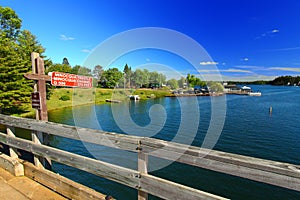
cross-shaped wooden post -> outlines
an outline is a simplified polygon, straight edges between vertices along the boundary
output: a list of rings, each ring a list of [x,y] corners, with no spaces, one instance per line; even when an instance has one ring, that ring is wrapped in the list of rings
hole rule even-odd
[[[32,74],[25,74],[25,78],[33,80],[35,81],[34,86],[34,93],[39,93],[40,100],[39,98],[40,105],[38,109],[36,109],[36,118],[37,120],[48,121],[48,117],[46,101],[46,82],[51,78],[45,75],[44,62],[42,58],[40,57],[38,53],[33,52],[31,55],[32,65]],[[32,141],[35,143],[42,144],[46,144],[46,146],[49,142],[49,136],[46,134],[39,132],[33,131],[32,134]],[[34,162],[37,167],[43,167],[50,168],[51,166],[51,160],[49,159],[42,158],[38,156],[34,156]]]

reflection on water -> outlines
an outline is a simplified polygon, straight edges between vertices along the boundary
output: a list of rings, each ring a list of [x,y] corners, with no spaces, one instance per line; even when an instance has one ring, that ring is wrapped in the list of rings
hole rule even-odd
[[[262,90],[262,97],[255,97],[235,95],[226,95],[226,117],[222,133],[214,149],[228,152],[291,163],[300,164],[299,152],[300,148],[300,125],[299,121],[300,115],[300,88],[290,87],[252,86],[253,90]],[[195,108],[191,109],[191,98],[165,98],[119,104],[91,105],[54,111],[49,114],[49,119],[56,122],[127,134],[131,134],[129,130],[134,130],[133,135],[145,136],[147,134],[153,137],[170,141],[174,139],[178,142],[201,146],[206,135],[212,118],[211,113],[212,106],[211,99],[219,97],[197,97],[197,104],[201,117],[197,120]],[[206,170],[177,163],[173,163],[165,168],[154,171],[153,174],[209,192],[234,199],[300,199],[300,193],[292,191]],[[98,159],[136,169],[136,154],[124,151],[87,144],[59,137],[53,139],[52,145],[83,155],[94,157]],[[118,199],[136,199],[136,191],[123,186],[60,164],[55,164],[54,169],[60,173],[77,181],[84,183],[101,192],[111,194]],[[114,114],[122,113],[118,116],[121,120],[124,105],[128,110],[131,120],[142,129],[133,129],[131,124],[120,121],[116,123]],[[187,110],[189,114],[184,120],[189,121],[190,126],[186,126],[182,135],[177,137],[178,131],[183,120],[182,113]],[[160,162],[160,159],[149,157],[150,166]],[[151,114],[151,106],[159,104],[156,111]],[[196,135],[192,134],[195,123],[197,127]],[[268,114],[271,105],[273,109],[272,115]],[[150,128],[145,132],[141,132],[143,127]],[[153,127],[147,125],[153,123]],[[164,123],[159,122],[164,119]],[[74,121],[73,114],[76,116]],[[157,121],[153,120],[154,116]]]

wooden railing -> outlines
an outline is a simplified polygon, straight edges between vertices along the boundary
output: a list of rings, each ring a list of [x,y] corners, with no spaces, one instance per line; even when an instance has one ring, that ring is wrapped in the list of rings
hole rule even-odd
[[[224,199],[224,198],[202,191],[147,174],[148,157],[149,155],[169,160],[175,160],[177,162],[228,174],[286,188],[293,190],[300,191],[300,166],[287,163],[284,163],[244,156],[180,144],[151,138],[132,136],[77,127],[49,122],[6,116],[0,114],[0,124],[7,126],[7,133],[0,133],[0,143],[10,146],[10,153],[13,158],[17,156],[17,149],[28,151],[35,155],[83,170],[93,174],[125,185],[138,190],[138,199],[148,199],[148,193],[166,199]],[[15,137],[13,133],[13,127],[16,127],[29,130],[72,139],[90,143],[112,147],[134,152],[138,153],[138,170],[133,170],[98,160],[86,157],[37,143],[27,140]],[[84,133],[79,136],[77,130]]]

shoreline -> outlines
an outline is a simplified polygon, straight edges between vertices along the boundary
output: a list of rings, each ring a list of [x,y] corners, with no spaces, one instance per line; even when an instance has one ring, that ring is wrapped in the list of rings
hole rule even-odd
[[[111,99],[118,100],[122,100],[126,99],[128,93],[141,96],[141,100],[145,100],[150,99],[149,96],[152,98],[159,98],[171,93],[172,92],[168,90],[158,89],[125,89],[127,90],[119,89],[95,88],[92,90],[74,90],[74,88],[56,88],[52,90],[52,94],[49,100],[47,100],[47,111],[49,112],[66,108],[81,106],[94,104],[97,105],[106,104],[110,104],[110,102],[106,102],[107,99]],[[31,103],[24,105],[26,112],[19,114],[13,114],[12,116],[22,117],[27,118],[35,118],[35,109],[31,108]],[[67,97],[69,100],[62,100],[62,97]],[[76,102],[74,105],[73,102],[74,98],[76,98]]]

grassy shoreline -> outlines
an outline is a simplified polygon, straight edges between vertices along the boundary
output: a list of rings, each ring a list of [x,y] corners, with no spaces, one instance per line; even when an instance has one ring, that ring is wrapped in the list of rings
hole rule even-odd
[[[53,93],[50,98],[47,102],[47,110],[49,111],[61,109],[69,107],[80,106],[91,104],[103,104],[107,103],[105,99],[110,99],[124,101],[128,100],[128,95],[139,95],[142,100],[153,98],[157,98],[164,97],[169,94],[171,94],[171,91],[166,89],[123,89],[114,89],[94,88],[90,89],[70,88],[58,88],[52,90]],[[31,108],[31,105],[26,105],[26,109],[28,112],[16,116],[28,118],[34,118],[35,114],[35,110]]]

